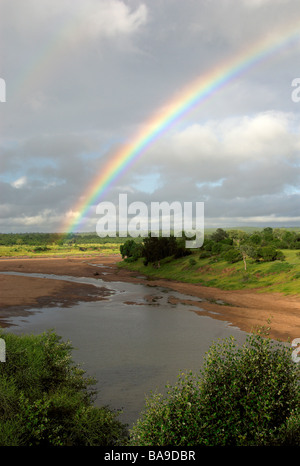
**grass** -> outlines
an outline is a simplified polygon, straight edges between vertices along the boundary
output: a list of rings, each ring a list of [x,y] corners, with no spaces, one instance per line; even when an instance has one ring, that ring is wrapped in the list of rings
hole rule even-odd
[[[196,284],[228,290],[249,289],[256,289],[262,292],[280,292],[286,294],[300,294],[300,260],[296,250],[282,250],[287,260],[281,261],[259,263],[249,260],[247,262],[247,270],[245,271],[243,261],[232,264],[227,263],[226,261],[213,258],[199,259],[199,251],[195,251],[189,256],[174,260],[170,258],[163,259],[160,263],[160,267],[157,268],[150,264],[147,266],[143,265],[143,258],[130,264],[123,261],[119,263],[119,267],[123,267],[141,274],[147,275],[150,279],[161,278]]]
[[[61,245],[54,244],[43,247],[38,245],[34,246],[30,245],[26,245],[0,246],[0,257],[38,257],[79,255],[77,256],[86,255],[96,255],[103,254],[107,255],[114,254],[119,254],[120,250],[120,243],[109,243],[97,244],[89,243],[85,244],[81,244],[78,246]]]

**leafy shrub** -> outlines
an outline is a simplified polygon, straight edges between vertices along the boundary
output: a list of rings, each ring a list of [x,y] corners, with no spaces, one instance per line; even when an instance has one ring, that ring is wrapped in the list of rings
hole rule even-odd
[[[192,252],[188,249],[185,246],[185,245],[179,242],[177,242],[177,246],[174,254],[174,258],[176,259],[187,256],[192,254]]]
[[[48,251],[51,249],[46,246],[38,246],[34,248],[34,252],[43,252]]]
[[[238,347],[233,337],[212,345],[204,361],[204,367],[197,375],[180,373],[177,385],[168,387],[166,396],[155,393],[147,397],[145,408],[132,430],[130,444],[135,445],[144,445],[161,446],[165,445],[182,446],[201,445],[216,446],[275,445],[296,445],[299,440],[299,384],[299,367],[292,361],[290,348],[274,342],[259,333],[248,337],[244,345]]]
[[[146,399],[145,408],[131,432],[131,439],[129,443],[132,445],[147,446],[186,446],[198,444],[199,436],[199,430],[201,430],[200,387],[197,382],[197,378],[192,373],[186,374],[182,373],[178,377],[179,380],[175,386],[167,385],[167,396],[165,397],[159,393],[152,393]]]
[[[299,367],[292,361],[290,349],[280,344],[273,343],[270,339],[258,334],[249,336],[245,344],[240,349],[236,345],[234,339],[229,339],[224,342],[212,346],[205,362],[202,381],[202,400],[206,421],[210,420],[208,440],[211,445],[264,445],[269,443],[271,438],[275,438],[278,431],[299,405]]]
[[[269,444],[273,446],[300,446],[300,414],[299,409],[296,409],[281,427],[278,431],[270,441]]]
[[[218,242],[217,242],[212,245],[211,252],[214,254],[219,254],[222,250],[222,243]]]
[[[214,242],[215,241],[209,240],[205,238],[204,241],[202,248],[202,250],[209,251],[213,250],[212,249],[213,244],[214,246]]]
[[[117,419],[118,413],[114,412],[107,407],[94,407],[92,403],[97,392],[91,388],[94,384],[95,380],[84,375],[84,371],[78,366],[74,365],[71,359],[72,347],[69,342],[65,343],[53,332],[49,332],[36,336],[18,336],[11,334],[0,334],[6,343],[6,362],[0,365],[0,446],[33,446],[38,445],[71,446],[115,445],[127,437],[126,427]]]
[[[197,262],[196,261],[194,258],[190,258],[189,261],[190,266],[192,266],[196,265]]]
[[[224,259],[231,264],[233,264],[242,260],[243,260],[243,257],[241,253],[238,249],[237,249],[232,248],[225,252],[225,253],[223,256]]]
[[[281,251],[276,250],[273,246],[264,246],[259,248],[258,247],[257,254],[258,260],[261,260],[265,262],[279,260],[284,260],[285,256],[284,255]]]
[[[232,248],[230,249],[224,253],[223,257],[226,261],[230,263],[234,263],[242,260],[243,258],[243,257],[240,251],[236,249]]]
[[[227,232],[221,228],[217,228],[217,230],[213,233],[211,234],[211,238],[214,242],[218,242],[223,241],[227,239],[230,239],[229,236]]]
[[[139,243],[137,243],[132,239],[128,240],[126,240],[125,243],[120,246],[120,252],[122,256],[122,258],[126,258],[124,259],[129,262],[133,262],[135,261],[142,256],[142,245]]]
[[[201,250],[199,254],[199,259],[201,259],[208,258],[212,256],[212,253],[210,251],[206,250]]]

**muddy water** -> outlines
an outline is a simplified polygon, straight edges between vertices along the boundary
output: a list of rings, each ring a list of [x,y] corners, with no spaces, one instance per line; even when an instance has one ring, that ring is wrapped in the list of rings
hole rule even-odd
[[[216,320],[212,317],[198,315],[195,311],[200,309],[190,305],[172,304],[168,301],[170,297],[198,300],[188,296],[162,288],[144,285],[119,282],[105,282],[100,279],[79,278],[40,274],[20,274],[22,275],[57,279],[104,286],[111,290],[112,294],[103,301],[80,303],[69,308],[59,307],[36,309],[27,317],[15,317],[8,321],[12,326],[4,330],[17,334],[26,333],[40,333],[52,328],[64,339],[69,339],[75,348],[73,355],[74,361],[80,363],[87,373],[97,379],[98,397],[96,401],[97,405],[109,404],[112,408],[124,410],[119,419],[131,426],[137,419],[144,404],[145,396],[155,390],[163,391],[166,383],[174,383],[180,370],[191,370],[196,371],[201,367],[204,355],[213,341],[233,335],[239,342],[244,342],[247,334],[223,321]]]

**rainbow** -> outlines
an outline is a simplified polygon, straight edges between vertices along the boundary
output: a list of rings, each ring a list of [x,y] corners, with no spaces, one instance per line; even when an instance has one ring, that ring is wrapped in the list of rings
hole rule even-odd
[[[77,230],[91,209],[96,205],[112,184],[116,180],[138,159],[153,142],[176,122],[199,104],[224,86],[232,81],[250,68],[266,59],[272,55],[296,41],[300,39],[300,21],[292,28],[286,28],[274,37],[270,36],[261,39],[236,55],[220,64],[191,83],[148,121],[130,142],[123,145],[114,155],[90,184],[78,202],[67,216],[67,220],[61,230],[68,233]]]

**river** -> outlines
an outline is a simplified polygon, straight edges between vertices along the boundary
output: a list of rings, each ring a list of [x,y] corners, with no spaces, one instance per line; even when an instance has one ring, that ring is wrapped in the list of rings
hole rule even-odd
[[[244,343],[247,334],[226,322],[207,316],[202,316],[193,311],[200,309],[189,305],[169,303],[169,297],[197,299],[160,287],[150,287],[146,285],[123,282],[106,282],[100,279],[71,277],[41,274],[23,274],[12,272],[10,274],[64,280],[80,283],[86,283],[111,289],[111,295],[100,301],[80,303],[71,307],[57,307],[34,309],[28,316],[16,317],[6,320],[11,326],[4,330],[18,334],[28,333],[35,334],[52,329],[65,340],[69,339],[74,347],[73,358],[76,363],[80,363],[87,374],[96,378],[97,382],[98,397],[95,403],[99,405],[108,405],[112,408],[123,410],[119,418],[131,427],[138,417],[144,405],[145,396],[156,390],[163,392],[167,383],[175,383],[180,370],[198,371],[202,364],[205,353],[213,341],[233,335],[239,343]],[[145,296],[150,296],[151,300],[145,300]]]

